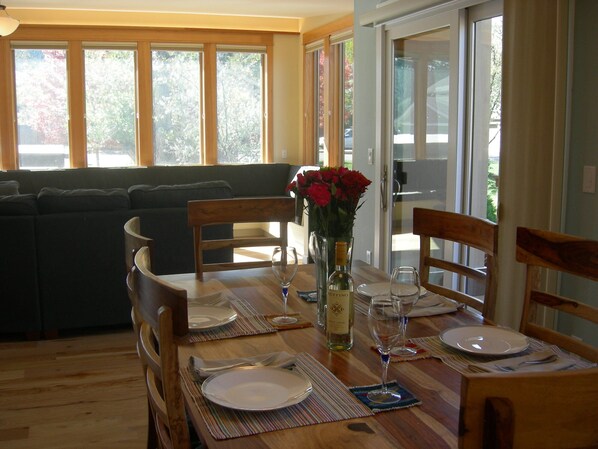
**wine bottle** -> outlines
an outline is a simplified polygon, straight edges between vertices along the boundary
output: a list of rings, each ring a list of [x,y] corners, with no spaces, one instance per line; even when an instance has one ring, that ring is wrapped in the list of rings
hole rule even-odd
[[[349,350],[353,345],[354,306],[353,301],[353,280],[348,270],[347,257],[347,242],[338,241],[335,245],[335,271],[329,276],[327,287],[326,333],[327,339],[327,345],[330,350]]]

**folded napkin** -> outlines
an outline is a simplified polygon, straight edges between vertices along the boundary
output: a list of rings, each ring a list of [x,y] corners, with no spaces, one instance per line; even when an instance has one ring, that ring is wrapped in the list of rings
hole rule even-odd
[[[308,302],[317,302],[317,293],[315,290],[311,291],[301,291],[297,290],[297,293],[299,297]]]
[[[558,355],[550,349],[547,349],[522,356],[503,359],[482,363],[470,364],[470,367],[475,367],[487,372],[501,373],[516,372],[530,372],[555,371],[564,370],[575,366],[576,360],[562,355]]]
[[[217,292],[211,294],[205,295],[198,297],[188,297],[187,300],[189,306],[197,305],[206,306],[230,306],[230,300],[221,292]]]
[[[294,365],[296,360],[296,356],[283,351],[264,354],[243,358],[215,360],[205,360],[195,356],[191,356],[189,362],[191,367],[201,378],[205,378],[220,371],[226,370],[231,368],[243,366],[264,366],[285,368]]]
[[[428,294],[427,296],[421,297],[407,316],[411,318],[415,317],[430,316],[454,312],[458,309],[456,303],[447,299],[440,295],[436,294]]]

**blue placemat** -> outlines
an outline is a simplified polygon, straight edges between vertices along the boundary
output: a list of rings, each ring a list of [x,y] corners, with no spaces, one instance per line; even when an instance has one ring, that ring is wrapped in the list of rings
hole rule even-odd
[[[367,397],[368,392],[374,390],[381,388],[381,384],[365,386],[352,387],[348,389],[364,404],[370,408],[374,412],[379,412],[416,406],[422,404],[421,400],[417,399],[410,391],[399,385],[395,380],[386,384],[389,390],[398,391],[401,396],[401,400],[397,402],[389,404],[376,403],[369,400]]]

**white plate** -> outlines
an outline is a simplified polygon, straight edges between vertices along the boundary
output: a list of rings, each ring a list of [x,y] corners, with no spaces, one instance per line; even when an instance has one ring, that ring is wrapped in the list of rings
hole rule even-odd
[[[440,334],[441,341],[454,348],[470,353],[482,355],[501,355],[516,354],[528,348],[529,344],[527,337],[520,333],[510,329],[494,326],[464,326],[446,330]]]
[[[220,372],[208,377],[202,385],[202,393],[208,400],[228,408],[249,411],[259,411],[272,410],[287,407],[298,403],[305,399],[312,392],[312,385],[310,381],[299,373],[282,368],[249,366],[236,368]]]
[[[357,292],[363,295],[370,297],[381,295],[388,294],[390,290],[390,281],[386,282],[383,282],[367,284],[362,284],[357,287]],[[420,297],[427,293],[427,289],[421,286],[420,291]]]
[[[224,325],[234,321],[237,317],[236,311],[231,307],[226,305],[222,306],[214,306],[193,304],[189,306],[188,311],[189,328],[195,330],[201,330],[210,329]]]

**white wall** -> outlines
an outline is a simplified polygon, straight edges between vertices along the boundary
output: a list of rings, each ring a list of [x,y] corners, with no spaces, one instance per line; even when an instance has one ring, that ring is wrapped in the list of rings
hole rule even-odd
[[[374,94],[376,87],[376,31],[370,27],[363,27],[359,25],[359,16],[376,8],[377,0],[355,0],[354,11],[354,123],[353,137],[354,141],[353,156],[353,168],[360,171],[372,182],[364,198],[365,202],[358,212],[354,232],[354,244],[353,257],[362,260],[366,261],[366,251],[374,249],[374,239],[375,195],[379,194],[379,186],[374,182],[375,176],[375,166],[367,163],[367,148],[375,148],[376,127],[375,116],[376,99]],[[374,152],[379,155],[379,148]]]
[[[576,0],[575,5],[572,90],[571,97],[571,124],[569,154],[569,164],[566,170],[567,181],[565,225],[565,232],[571,234],[598,240],[598,193],[582,193],[582,174],[584,165],[598,166],[598,128],[595,121],[598,116],[598,60],[596,56],[598,49],[598,3],[594,0]],[[562,282],[562,293],[575,298],[583,299],[598,307],[598,286],[596,282],[577,280],[565,277]],[[580,320],[573,320],[563,316],[559,321],[559,328],[564,332],[573,334],[594,345],[598,345],[598,337],[596,326]]]
[[[300,35],[292,34],[277,34],[274,38],[274,43],[273,128],[274,161],[295,164],[299,164],[301,159],[301,150],[303,142],[302,125],[302,80],[303,64],[301,40]],[[287,150],[287,158],[283,157],[282,151]]]

